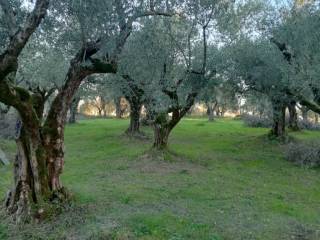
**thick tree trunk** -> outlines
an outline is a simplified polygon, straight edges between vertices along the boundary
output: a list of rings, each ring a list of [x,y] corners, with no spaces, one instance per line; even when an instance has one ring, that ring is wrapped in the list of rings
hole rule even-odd
[[[171,130],[167,124],[163,125],[158,123],[155,123],[154,126],[154,142],[153,147],[158,150],[162,150],[166,149],[168,144],[168,140]]]
[[[78,107],[80,100],[80,98],[79,97],[75,97],[72,102],[70,109],[70,114],[69,121],[68,119],[69,124],[73,124],[76,123],[76,116],[78,111]]]
[[[288,125],[289,129],[290,129],[294,131],[299,131],[298,120],[298,116],[296,108],[296,102],[292,101],[288,104],[289,116],[289,123]]]
[[[5,203],[8,211],[14,217],[17,222],[24,222],[28,220],[32,217],[41,218],[44,211],[41,207],[42,203],[50,201],[57,198],[66,197],[65,193],[58,179],[62,171],[63,162],[60,162],[56,150],[56,146],[46,146],[41,136],[42,130],[41,128],[27,128],[19,121],[17,124],[17,137],[16,141],[18,150],[14,164],[14,188],[9,192]],[[38,207],[32,209],[33,204]]]
[[[158,150],[162,150],[167,148],[168,144],[168,139],[171,132],[174,128],[179,122],[181,120],[183,116],[185,116],[189,109],[193,104],[190,103],[187,107],[182,110],[178,108],[177,108],[172,111],[172,115],[171,119],[169,118],[167,113],[160,113],[156,118],[154,122],[154,142],[153,147]]]
[[[128,100],[130,104],[130,124],[128,129],[126,130],[126,134],[131,135],[139,135],[140,133],[140,117],[142,105],[141,101],[139,97],[133,96],[135,97],[128,98]]]
[[[270,134],[273,137],[281,139],[284,139],[286,134],[285,129],[285,110],[286,108],[284,103],[278,100],[272,100],[273,114],[273,126],[271,131]]]
[[[140,116],[142,105],[142,104],[139,100],[137,101],[130,99],[130,123],[129,127],[126,131],[127,134],[129,135],[133,135],[140,134]]]

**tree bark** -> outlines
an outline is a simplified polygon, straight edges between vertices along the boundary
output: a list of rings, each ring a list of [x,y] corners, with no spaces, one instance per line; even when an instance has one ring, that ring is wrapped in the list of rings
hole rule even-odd
[[[134,98],[130,98],[132,99],[128,99],[128,100],[130,104],[130,123],[129,127],[126,131],[127,134],[129,135],[133,135],[140,134],[140,116],[142,105],[140,99]]]
[[[124,90],[123,92],[126,97],[126,98],[130,105],[130,123],[129,128],[125,132],[129,135],[140,135],[140,118],[141,110],[143,103],[143,102],[142,98],[144,94],[144,90],[135,82],[133,78],[132,78],[128,75],[122,75],[122,76],[127,82],[129,89],[130,90]]]
[[[123,113],[121,105],[121,97],[117,97],[114,101],[115,102],[116,114],[116,118],[121,119],[123,115]]]
[[[294,131],[299,131],[298,120],[298,116],[296,108],[296,103],[295,101],[291,101],[288,105],[289,115],[289,123],[288,125],[289,129],[293,130]]]
[[[81,83],[87,76],[96,72],[102,72],[104,68],[100,66],[98,70],[94,68],[82,67],[83,57],[86,52],[86,48],[83,48],[72,61],[66,78],[66,82],[55,98],[51,106],[47,117],[45,121],[42,120],[46,95],[39,93],[35,93],[13,85],[11,81],[0,81],[0,101],[9,106],[13,106],[19,113],[21,120],[17,125],[17,142],[18,152],[15,163],[15,184],[13,188],[9,193],[5,203],[9,213],[13,215],[17,222],[32,218],[31,214],[40,218],[44,211],[41,207],[41,202],[49,202],[55,199],[60,199],[64,200],[67,196],[60,179],[63,170],[64,162],[64,130],[67,114],[73,98]],[[107,68],[107,72],[116,72],[115,67],[112,63]],[[35,208],[31,208],[34,204]]]
[[[59,162],[57,157],[59,153],[56,150],[56,146],[46,144],[47,137],[41,124],[45,100],[39,95],[35,94],[31,96],[32,100],[28,103],[19,103],[25,104],[23,113],[19,111],[21,119],[16,123],[16,141],[18,150],[14,165],[14,186],[9,193],[5,204],[9,213],[14,216],[17,222],[25,222],[32,216],[41,218],[43,211],[41,204],[58,198],[61,199],[67,197],[63,189],[61,184],[57,182],[57,176],[62,173],[63,163]],[[33,210],[31,208],[32,205],[39,206]]]
[[[280,100],[274,99],[272,100],[273,114],[273,125],[272,129],[270,133],[271,136],[276,138],[279,139],[284,139],[286,134],[285,127],[285,108],[286,110],[285,104]]]
[[[76,122],[76,117],[78,110],[78,106],[80,101],[80,97],[75,97],[72,101],[71,108],[70,106],[70,111],[69,124],[75,124]]]

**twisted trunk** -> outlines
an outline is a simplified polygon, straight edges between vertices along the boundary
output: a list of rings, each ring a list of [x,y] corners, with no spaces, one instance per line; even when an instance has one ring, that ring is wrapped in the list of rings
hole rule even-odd
[[[44,212],[41,207],[44,202],[48,202],[58,198],[63,199],[67,196],[58,178],[62,172],[63,167],[63,163],[60,152],[57,150],[57,146],[50,145],[46,141],[49,135],[44,134],[44,128],[40,125],[43,112],[44,100],[42,103],[33,104],[33,108],[29,108],[30,112],[25,112],[21,117],[22,121],[18,120],[16,126],[16,133],[17,153],[14,164],[14,186],[8,194],[5,204],[9,213],[12,215],[17,222],[25,222],[29,220],[31,216],[41,218]],[[35,103],[36,97],[33,97],[33,103]]]
[[[140,133],[140,116],[142,105],[142,104],[139,98],[130,98],[128,100],[130,104],[130,123],[129,127],[126,131],[127,134],[131,135],[135,135]]]
[[[217,104],[216,102],[215,104],[208,102],[206,102],[207,110],[208,120],[210,121],[214,121],[214,114]]]
[[[162,150],[167,148],[168,143],[168,139],[171,131],[170,127],[166,124],[155,123],[154,126],[154,142],[153,147],[159,150]]]
[[[171,132],[174,127],[176,126],[189,110],[193,104],[190,105],[182,110],[178,108],[173,109],[171,118],[170,120],[167,113],[160,113],[156,118],[154,122],[154,140],[153,147],[158,150],[163,150],[167,148],[168,144],[168,139]]]
[[[21,120],[17,125],[17,141],[18,153],[15,162],[14,172],[15,180],[15,184],[12,190],[8,194],[6,201],[6,205],[8,212],[14,216],[17,221],[23,221],[31,218],[31,215],[41,218],[45,212],[42,208],[42,202],[50,202],[54,199],[60,199],[64,200],[67,196],[60,179],[63,170],[64,162],[64,129],[68,111],[71,105],[72,100],[82,81],[89,75],[103,70],[100,65],[98,71],[94,68],[83,68],[81,64],[87,51],[84,47],[72,61],[67,75],[65,84],[55,98],[51,106],[46,120],[42,121],[44,106],[46,98],[44,94],[39,93],[31,93],[27,90],[13,85],[11,81],[0,81],[0,101],[15,108],[19,112]],[[109,64],[106,71],[111,72],[115,72],[115,65]]]
[[[284,103],[280,100],[274,99],[272,100],[273,114],[273,126],[271,131],[270,134],[273,137],[281,139],[285,138],[286,133],[285,130],[285,111],[286,107]]]
[[[19,130],[19,135],[16,140],[18,153],[17,154],[14,163],[14,186],[11,191],[9,191],[5,204],[9,213],[13,215],[14,219],[18,222],[23,222],[27,221],[30,215],[35,213],[31,213],[31,205],[34,204],[41,203],[49,197],[50,190],[48,182],[48,177],[46,173],[46,161],[45,156],[43,153],[43,146],[39,139],[31,135],[37,134],[37,129],[28,129],[22,126]]]

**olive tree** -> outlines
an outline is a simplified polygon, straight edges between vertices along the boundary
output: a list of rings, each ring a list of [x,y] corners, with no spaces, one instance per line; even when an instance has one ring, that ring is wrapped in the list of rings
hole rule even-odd
[[[319,13],[319,3],[311,1],[310,4],[307,4],[294,9],[286,17],[281,25],[274,29],[271,41],[278,49],[282,54],[287,63],[284,67],[288,84],[287,93],[292,96],[294,100],[312,111],[319,113],[320,111],[320,94],[319,71],[319,31],[315,31],[320,27]]]
[[[35,3],[34,9],[27,17],[24,25],[20,27],[15,20],[15,15],[7,1],[0,1],[4,16],[11,30],[18,29],[7,37],[8,44],[5,50],[0,57],[0,101],[6,105],[14,107],[19,113],[21,120],[18,139],[18,153],[15,166],[14,187],[8,194],[6,201],[6,206],[9,212],[21,220],[23,216],[28,218],[31,214],[31,205],[36,205],[37,214],[42,214],[41,204],[56,199],[64,199],[67,195],[60,179],[64,164],[64,132],[67,115],[73,99],[79,88],[88,76],[95,74],[116,73],[118,68],[118,59],[128,38],[133,30],[134,23],[141,17],[159,15],[171,16],[172,13],[164,13],[160,7],[158,12],[156,6],[151,8],[144,0],[134,3],[130,1],[55,1],[52,5],[49,16],[54,19],[55,29],[47,33],[45,28],[38,34],[50,34],[61,37],[62,41],[53,41],[53,47],[63,47],[72,49],[67,59],[71,59],[63,80],[49,108],[46,117],[43,113],[44,105],[46,100],[42,94],[29,88],[17,86],[12,79],[18,68],[18,58],[29,39],[40,23],[45,14],[48,7],[49,1],[39,0]]]

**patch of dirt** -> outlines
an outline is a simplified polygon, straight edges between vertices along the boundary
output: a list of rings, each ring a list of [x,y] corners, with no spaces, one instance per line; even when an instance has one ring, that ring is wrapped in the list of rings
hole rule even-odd
[[[201,171],[205,169],[203,166],[192,163],[188,160],[177,154],[173,152],[167,151],[160,151],[150,150],[140,157],[134,161],[132,163],[130,167],[138,170],[143,173],[152,173],[165,174],[170,173],[191,174],[196,173]]]

